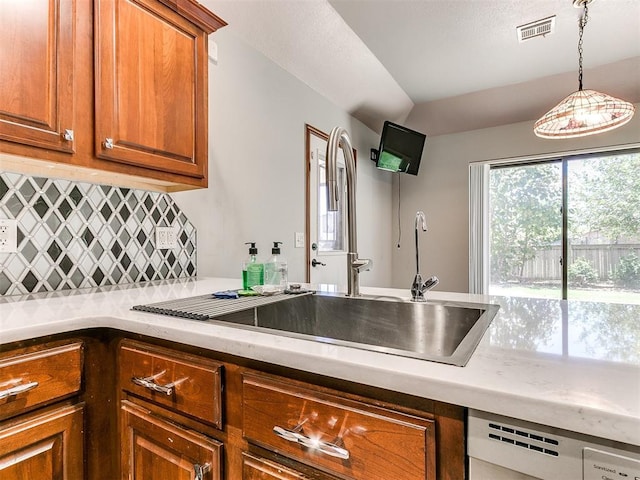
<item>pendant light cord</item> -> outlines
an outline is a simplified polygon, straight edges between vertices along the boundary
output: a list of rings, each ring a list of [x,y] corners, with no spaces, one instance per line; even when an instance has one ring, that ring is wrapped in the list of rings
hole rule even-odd
[[[583,91],[583,58],[582,60],[583,52],[583,32],[588,20],[588,9],[587,5],[589,0],[584,0],[584,14],[581,16],[579,26],[579,39],[578,43],[579,63],[579,74],[578,78],[579,82],[579,91]]]

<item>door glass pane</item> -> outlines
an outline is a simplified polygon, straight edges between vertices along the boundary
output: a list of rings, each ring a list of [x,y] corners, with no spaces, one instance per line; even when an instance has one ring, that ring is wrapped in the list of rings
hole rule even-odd
[[[319,252],[341,252],[345,250],[344,240],[345,234],[344,230],[345,204],[345,192],[346,174],[344,166],[339,164],[337,170],[338,196],[339,194],[338,211],[328,211],[328,187],[326,181],[326,162],[324,156],[320,156],[318,164],[318,248]]]
[[[608,156],[579,158],[568,161],[568,218],[569,222],[568,237],[569,246],[568,283],[568,298],[598,301],[640,304],[640,152]]]
[[[562,298],[562,266],[561,262],[562,242],[562,170],[560,161],[545,163],[492,168],[490,172],[490,294],[498,295],[558,298]]]

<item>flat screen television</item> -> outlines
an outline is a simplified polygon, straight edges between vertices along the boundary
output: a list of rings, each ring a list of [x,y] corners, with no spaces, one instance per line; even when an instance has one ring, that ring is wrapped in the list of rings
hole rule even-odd
[[[407,174],[417,175],[426,138],[424,134],[407,128],[389,121],[385,121],[382,132],[380,142],[379,149],[376,156],[376,164],[377,168],[394,172],[409,173]]]

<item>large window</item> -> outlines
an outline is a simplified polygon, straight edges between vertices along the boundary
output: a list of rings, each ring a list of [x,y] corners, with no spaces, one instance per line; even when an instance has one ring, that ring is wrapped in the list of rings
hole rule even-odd
[[[500,295],[575,299],[640,304],[640,150],[624,153],[575,156],[528,164],[494,165],[488,171],[488,264],[488,293]]]

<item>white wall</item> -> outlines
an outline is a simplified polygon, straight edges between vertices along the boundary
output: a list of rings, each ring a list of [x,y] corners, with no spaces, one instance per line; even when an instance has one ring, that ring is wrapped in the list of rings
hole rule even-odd
[[[640,103],[636,107],[637,113],[630,123],[616,130],[598,135],[569,140],[546,140],[536,137],[533,132],[533,121],[454,134],[432,137],[409,117],[406,126],[427,133],[427,139],[418,177],[403,174],[400,178],[401,210],[400,217],[403,239],[400,249],[395,248],[395,235],[393,239],[393,264],[392,286],[399,288],[408,288],[415,274],[414,237],[414,220],[416,210],[425,211],[429,230],[420,236],[422,274],[427,276],[437,275],[441,281],[436,290],[462,292],[468,292],[469,253],[468,204],[468,167],[471,162],[559,153],[608,146],[640,143]],[[393,219],[392,228],[397,236],[397,200],[398,178],[393,187]]]
[[[357,208],[359,256],[374,259],[374,270],[360,275],[361,285],[384,286],[389,284],[391,275],[391,204],[392,178],[368,160],[370,148],[377,148],[379,136],[235,36],[229,27],[213,34],[220,54],[218,65],[209,62],[209,189],[172,194],[175,200],[198,230],[198,275],[241,278],[241,261],[248,255],[244,242],[256,241],[262,258],[269,256],[272,241],[283,241],[283,255],[289,260],[289,276],[292,281],[304,281],[305,264],[305,250],[293,248],[294,232],[305,232],[305,122],[327,133],[338,124],[347,129],[358,152]]]

